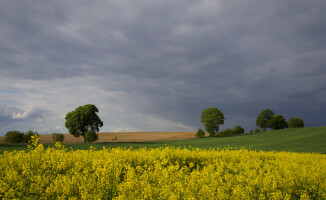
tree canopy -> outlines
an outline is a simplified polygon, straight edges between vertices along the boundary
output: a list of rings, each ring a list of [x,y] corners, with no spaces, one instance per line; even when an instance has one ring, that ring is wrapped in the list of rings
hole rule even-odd
[[[103,123],[97,114],[99,112],[96,106],[91,104],[87,104],[83,106],[80,106],[73,111],[72,111],[68,113],[67,114],[65,118],[66,120],[65,125],[69,132],[71,134],[75,137],[83,136],[84,138],[84,142],[86,142],[85,137],[85,135],[88,130],[92,130],[96,132],[100,131],[99,130],[99,127],[103,127]]]
[[[283,129],[287,127],[287,124],[285,118],[281,115],[275,115],[270,121],[269,119],[269,124],[270,128],[275,129],[273,130]]]
[[[302,119],[298,118],[290,118],[288,123],[288,127],[291,128],[297,128],[304,127],[304,121]]]
[[[205,130],[209,133],[211,137],[215,136],[219,129],[219,126],[223,124],[224,124],[224,115],[219,109],[215,108],[208,108],[204,110],[203,111],[201,117],[201,122],[205,128]]]
[[[256,123],[257,126],[264,129],[269,128],[271,128],[269,124],[269,120],[271,120],[274,115],[274,112],[273,111],[269,109],[264,109],[266,110],[261,111],[261,113],[257,116]]]

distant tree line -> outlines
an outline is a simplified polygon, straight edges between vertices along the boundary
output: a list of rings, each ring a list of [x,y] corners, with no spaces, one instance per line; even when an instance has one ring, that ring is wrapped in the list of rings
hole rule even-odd
[[[77,107],[74,111],[68,112],[65,118],[66,120],[65,125],[71,135],[72,134],[76,138],[81,136],[84,138],[84,142],[93,142],[98,140],[98,136],[99,128],[103,126],[103,123],[97,114],[99,112],[96,106],[91,104],[86,104],[86,105]],[[239,125],[236,126],[232,129],[228,128],[222,131],[219,131],[219,126],[224,124],[225,117],[222,111],[216,108],[207,108],[202,111],[201,122],[210,137],[223,136],[228,136],[245,133],[244,128]],[[268,128],[275,130],[287,128],[297,128],[304,127],[304,121],[299,118],[290,118],[288,123],[282,115],[274,115],[273,111],[269,109],[264,109],[257,117],[255,124],[264,131]],[[18,131],[10,131],[6,133],[5,142],[10,143],[26,143],[31,140],[31,136],[38,133],[30,130],[25,133]],[[54,142],[64,142],[64,134],[54,132],[52,136]],[[195,136],[200,138],[205,136],[205,131],[199,128]],[[261,129],[256,129],[255,132],[260,132]],[[249,133],[253,133],[252,129]]]
[[[206,130],[210,137],[223,136],[229,136],[244,133],[244,129],[239,125],[238,125],[233,129],[228,128],[222,131],[219,131],[219,126],[224,124],[225,117],[222,111],[216,108],[207,108],[202,111],[201,122]],[[287,123],[285,119],[282,115],[274,115],[273,111],[269,109],[265,109],[258,115],[256,120],[256,124],[259,128],[255,129],[256,133],[261,132],[261,128],[264,132],[269,128],[275,130],[287,128],[299,128],[304,127],[304,121],[299,118],[290,118]],[[196,134],[196,137],[201,138],[205,136],[205,131],[199,128]],[[249,133],[253,133],[254,131],[251,129]]]
[[[103,126],[103,123],[97,114],[98,110],[96,106],[91,104],[85,104],[87,105],[77,107],[74,111],[68,112],[65,118],[66,120],[65,125],[71,135],[72,134],[76,138],[81,136],[84,138],[84,142],[93,142],[98,140],[98,134],[99,128]],[[5,142],[10,143],[28,143],[31,139],[31,135],[38,134],[37,132],[29,131],[25,133],[20,131],[10,131],[6,133],[5,138]],[[55,132],[51,135],[54,142],[64,142],[64,134]]]
[[[35,135],[39,136],[38,132],[30,130],[26,132],[18,131],[19,130],[14,130],[12,131],[8,131],[5,136],[5,142],[8,143],[28,143],[31,141],[31,137],[34,135]],[[60,133],[53,132],[52,137],[54,142],[60,141],[58,142],[63,142],[64,140],[64,134]]]
[[[244,133],[244,128],[238,125],[236,126],[234,126],[236,127],[232,129],[228,128],[222,131],[217,131],[214,135],[210,134],[210,137],[227,136],[228,136]],[[197,138],[201,138],[205,137],[205,131],[201,129],[198,129],[197,133],[196,131],[196,136]]]
[[[38,133],[31,130],[30,130],[26,132],[18,131],[19,130],[15,130],[11,131],[8,131],[5,136],[5,142],[8,143],[29,143],[27,142],[31,141],[31,137],[36,134],[36,135],[40,135]]]
[[[208,108],[204,110],[203,111],[201,117],[201,122],[205,128],[205,129],[208,133],[210,137],[225,136],[229,136],[244,133],[244,128],[239,125],[235,126],[235,128],[231,129],[226,129],[222,131],[219,131],[219,126],[224,124],[225,117],[222,111],[216,108]],[[196,137],[200,137],[198,138],[204,137],[205,133],[202,129],[198,129],[197,134],[196,132]]]
[[[287,128],[299,128],[304,127],[304,122],[302,119],[298,118],[290,118],[288,122],[286,122],[285,118],[281,115],[274,115],[274,113],[273,111],[269,109],[266,109],[262,111],[261,112],[257,117],[256,121],[256,125],[266,131],[267,127],[268,128],[275,130]]]

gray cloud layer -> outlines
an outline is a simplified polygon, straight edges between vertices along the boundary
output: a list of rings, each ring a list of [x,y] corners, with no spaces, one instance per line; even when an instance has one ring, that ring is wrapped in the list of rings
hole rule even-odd
[[[225,113],[227,119],[224,127],[230,127],[239,124],[248,129],[255,127],[255,118],[261,110],[268,107],[287,118],[294,117],[302,117],[308,126],[321,126],[326,124],[326,28],[324,24],[326,4],[323,0],[301,1],[296,0],[284,1],[260,1],[256,0],[242,1],[237,0],[231,1],[113,1],[45,1],[41,2],[8,0],[0,2],[0,66],[1,70],[0,91],[1,121],[0,134],[14,127],[21,129],[35,128],[45,132],[57,129],[64,129],[64,115],[78,106],[88,103],[92,103],[98,106],[105,125],[104,130],[163,130],[172,131],[193,130],[200,127],[200,114],[203,109],[209,107],[217,107]]]

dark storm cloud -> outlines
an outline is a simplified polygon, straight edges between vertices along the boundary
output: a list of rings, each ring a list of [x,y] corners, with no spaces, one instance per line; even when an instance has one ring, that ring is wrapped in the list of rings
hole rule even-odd
[[[140,113],[152,114],[190,126],[200,126],[199,119],[201,111],[205,108],[214,106],[220,108],[229,120],[225,126],[233,126],[239,123],[248,128],[255,126],[255,118],[261,110],[269,107],[277,113],[290,117],[300,117],[307,121],[307,125],[324,125],[326,109],[325,103],[326,85],[326,27],[323,22],[326,17],[326,4],[323,0],[303,1],[292,0],[288,1],[262,1],[256,0],[242,1],[99,1],[95,3],[88,1],[46,1],[41,2],[8,0],[0,2],[0,59],[1,75],[14,79],[59,80],[91,76],[108,81],[84,84],[89,85],[95,84],[107,92],[120,91],[128,95],[119,101]]]

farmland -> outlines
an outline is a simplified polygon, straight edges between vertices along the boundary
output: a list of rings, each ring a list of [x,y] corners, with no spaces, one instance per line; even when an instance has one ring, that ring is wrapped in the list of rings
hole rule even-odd
[[[234,151],[226,150],[218,150],[184,149],[169,147],[164,147],[153,149],[141,148],[137,149],[109,148],[96,151],[92,148],[88,150],[76,150],[68,151],[59,143],[54,147],[45,149],[42,144],[37,145],[37,140],[28,152],[22,151],[7,152],[1,155],[0,164],[0,197],[4,199],[8,198],[55,199],[187,199],[326,199],[326,155],[320,154],[280,152],[260,152],[243,149]]]
[[[38,138],[34,138],[34,143],[28,147],[24,144],[1,144],[3,149],[12,150],[0,153],[0,199],[7,199],[326,199],[326,154],[306,152],[318,152],[325,153],[326,126],[311,128],[268,131],[264,133],[248,134],[229,137],[193,139],[167,141],[119,142],[101,143],[84,144],[80,143],[51,145],[38,143]]]
[[[102,149],[103,146],[107,148],[111,147],[142,148],[140,147],[155,148],[169,146],[180,147],[195,147],[203,149],[217,148],[222,149],[226,147],[237,148],[245,148],[254,150],[275,151],[311,152],[326,153],[326,127],[308,127],[310,128],[291,129],[287,129],[263,132],[264,133],[244,134],[228,137],[201,138],[197,139],[194,138],[195,132],[151,132],[119,133],[99,133],[99,143],[84,144],[82,138],[74,138],[73,136],[66,134],[64,145],[70,149],[89,149],[90,145],[98,149]],[[27,144],[6,144],[0,143],[0,152],[27,149]],[[46,144],[52,141],[50,133],[49,135],[40,135],[40,142],[45,144],[44,147],[53,146],[53,144]],[[117,135],[117,140],[115,141],[111,140]]]

